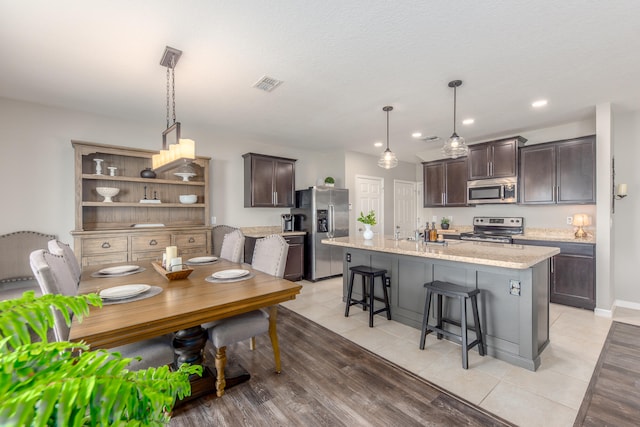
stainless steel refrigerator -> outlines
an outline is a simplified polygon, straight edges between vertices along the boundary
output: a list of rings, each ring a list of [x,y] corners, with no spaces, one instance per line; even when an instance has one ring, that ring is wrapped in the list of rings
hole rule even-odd
[[[315,281],[341,275],[343,266],[343,248],[322,244],[321,239],[337,237],[344,237],[349,235],[349,203],[348,190],[321,186],[296,191],[296,207],[290,210],[294,217],[294,229],[307,232],[305,247],[305,276],[307,280]]]

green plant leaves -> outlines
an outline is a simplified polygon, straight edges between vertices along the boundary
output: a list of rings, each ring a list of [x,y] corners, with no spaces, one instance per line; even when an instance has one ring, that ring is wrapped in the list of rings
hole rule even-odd
[[[376,211],[372,210],[366,215],[365,216],[361,210],[360,215],[357,219],[357,221],[362,223],[364,224],[368,224],[374,226],[377,224],[375,216],[375,212]]]

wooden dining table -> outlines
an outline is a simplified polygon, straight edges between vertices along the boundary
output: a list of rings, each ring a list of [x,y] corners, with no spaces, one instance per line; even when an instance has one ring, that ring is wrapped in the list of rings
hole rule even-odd
[[[277,322],[277,303],[295,299],[301,288],[299,284],[252,269],[250,265],[235,263],[222,259],[209,264],[185,266],[193,271],[185,279],[169,280],[154,268],[151,261],[132,262],[145,270],[134,274],[108,276],[95,274],[101,269],[112,266],[102,265],[85,268],[80,279],[79,294],[98,293],[102,290],[122,285],[145,284],[162,288],[160,293],[148,298],[91,308],[88,316],[79,322],[77,318],[73,318],[69,340],[74,341],[83,341],[93,348],[110,348],[174,332],[175,365],[185,361],[192,363],[203,363],[202,354],[208,336],[201,324],[263,308],[270,307],[270,322]],[[192,381],[192,399],[215,390],[215,374],[205,365],[202,378]],[[246,279],[213,284],[206,279],[216,272],[230,269],[244,269],[250,272]]]

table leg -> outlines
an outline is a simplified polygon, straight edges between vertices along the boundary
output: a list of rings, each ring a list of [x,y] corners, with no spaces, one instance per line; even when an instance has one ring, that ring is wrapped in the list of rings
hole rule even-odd
[[[199,364],[203,366],[202,376],[195,375],[190,378],[191,386],[191,395],[177,402],[176,407],[189,401],[211,393],[216,393],[216,372],[203,363],[203,356],[204,348],[208,339],[206,330],[200,326],[197,326],[176,332],[173,340],[174,354],[174,367],[178,367],[184,363]],[[226,368],[226,389],[249,380],[250,376],[248,372],[239,366],[232,366]]]

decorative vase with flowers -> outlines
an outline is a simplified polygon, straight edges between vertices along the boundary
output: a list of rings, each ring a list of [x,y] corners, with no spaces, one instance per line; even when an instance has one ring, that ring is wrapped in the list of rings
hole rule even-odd
[[[365,227],[363,234],[364,240],[369,240],[373,238],[374,234],[370,227],[377,225],[375,216],[375,212],[376,211],[372,210],[366,215],[361,211],[359,218],[357,218],[357,221],[363,223]]]
[[[450,225],[450,221],[448,218],[444,217],[441,220],[441,229],[446,230],[448,230]]]

